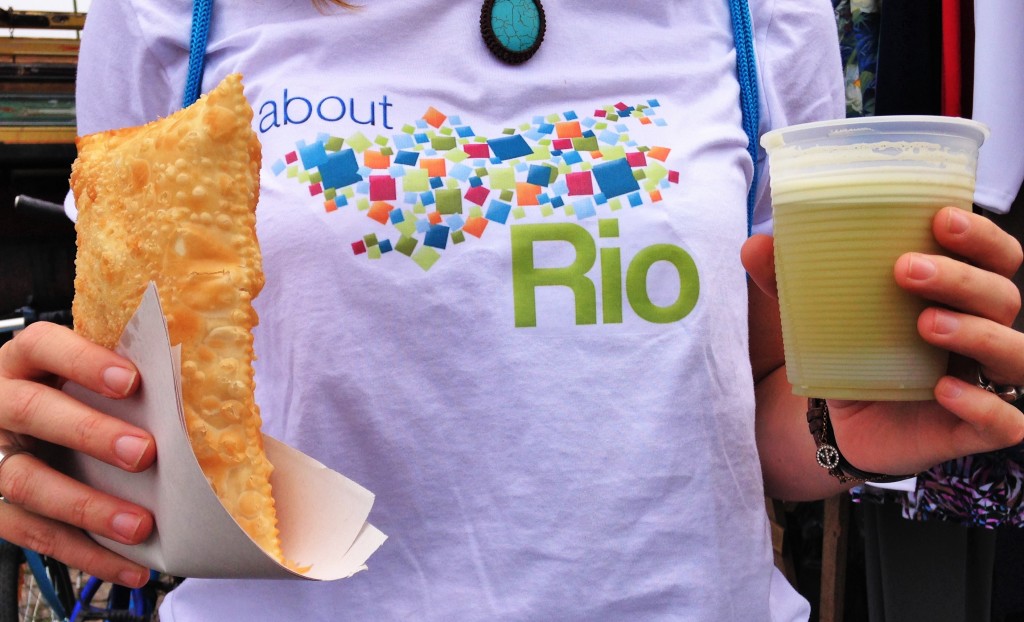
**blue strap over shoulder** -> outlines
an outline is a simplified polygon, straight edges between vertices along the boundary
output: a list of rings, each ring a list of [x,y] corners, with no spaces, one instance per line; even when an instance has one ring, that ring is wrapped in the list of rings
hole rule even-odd
[[[201,92],[201,88],[205,55],[212,11],[213,0],[194,0],[190,41],[188,70],[183,101],[183,107],[187,107],[197,100]]]
[[[750,12],[747,0],[728,0],[730,11],[736,51],[737,75],[740,88],[740,103],[742,114],[742,124],[748,139],[748,151],[753,161],[753,176],[747,199],[747,217],[748,237],[752,234],[754,210],[760,173],[757,163],[759,139],[759,95],[757,69]]]

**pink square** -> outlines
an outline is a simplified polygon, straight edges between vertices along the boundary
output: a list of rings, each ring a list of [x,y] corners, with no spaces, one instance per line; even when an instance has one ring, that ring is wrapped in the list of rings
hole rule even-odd
[[[296,162],[298,158],[297,152],[293,151],[286,154],[284,158],[287,164],[291,164]]]
[[[552,148],[556,150],[560,150],[564,151],[573,149],[572,140],[567,138],[565,139],[556,139],[552,141]]]
[[[474,186],[465,191],[464,198],[478,205],[482,206],[489,194],[490,190],[483,186]]]
[[[566,180],[569,191],[569,195],[593,195],[593,190],[592,177],[590,172],[575,172],[566,174]]]
[[[372,175],[369,177],[370,187],[370,201],[380,201],[395,200],[397,197],[395,179],[388,175]]]
[[[627,161],[631,167],[641,167],[646,166],[647,163],[645,154],[642,152],[634,152],[630,153],[627,153],[626,156]]]
[[[365,253],[367,250],[366,246],[363,240],[359,240],[351,244],[353,251],[354,255],[359,255]]]
[[[668,180],[672,183],[679,183],[679,172],[674,170],[670,170],[668,174]]]
[[[594,116],[597,117],[602,117],[602,118],[607,116],[607,112],[603,109],[599,109],[594,111]]]
[[[490,158],[489,146],[485,143],[468,143],[463,146],[463,150],[472,158]]]
[[[322,186],[323,185],[319,182],[309,185],[309,192],[311,196],[315,196],[321,194],[323,190]]]

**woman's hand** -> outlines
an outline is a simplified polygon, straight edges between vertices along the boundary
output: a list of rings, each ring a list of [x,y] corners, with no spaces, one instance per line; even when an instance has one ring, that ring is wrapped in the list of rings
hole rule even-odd
[[[131,472],[140,472],[155,462],[155,442],[147,432],[90,408],[58,390],[67,379],[113,399],[131,395],[139,385],[138,372],[130,362],[60,326],[41,322],[32,324],[0,349],[0,445],[19,445],[31,451],[37,439],[70,448]],[[99,546],[84,533],[83,529],[122,543],[135,544],[146,540],[153,528],[153,516],[145,509],[88,487],[48,467],[43,461],[26,452],[9,456],[0,469],[0,537],[57,559],[102,579],[134,587],[146,584],[149,570]]]
[[[862,470],[885,473],[913,473],[955,457],[1003,448],[1024,441],[1024,416],[1017,408],[976,385],[977,364],[992,382],[1002,385],[1024,385],[1024,335],[1011,328],[1021,304],[1019,291],[1010,279],[1022,263],[1021,244],[985,217],[949,206],[940,211],[932,222],[935,237],[951,257],[906,253],[894,265],[894,278],[901,288],[935,302],[918,317],[918,331],[926,341],[960,356],[952,359],[950,373],[937,382],[934,402],[872,402],[829,400],[830,411],[838,445],[849,462]],[[753,281],[765,292],[776,297],[772,242],[768,236],[754,236],[743,248],[743,261]]]

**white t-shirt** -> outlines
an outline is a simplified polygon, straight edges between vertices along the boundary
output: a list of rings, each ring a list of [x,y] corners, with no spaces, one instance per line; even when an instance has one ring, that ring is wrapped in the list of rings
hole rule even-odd
[[[230,72],[242,72],[264,154],[257,218],[267,283],[256,303],[257,398],[269,433],[360,482],[378,495],[370,520],[390,537],[358,576],[335,583],[190,580],[170,595],[160,617],[169,620],[806,620],[808,607],[774,569],[753,425],[754,402],[747,348],[746,277],[737,257],[746,234],[745,197],[752,171],[741,121],[729,9],[725,1],[633,2],[570,0],[546,3],[547,30],[541,51],[523,66],[507,67],[490,56],[479,35],[480,1],[371,0],[355,11],[314,8],[309,0],[218,2],[209,41],[204,91]],[[82,133],[148,121],[177,109],[185,81],[190,1],[95,2],[83,36],[78,114]],[[777,0],[752,3],[763,91],[763,128],[843,115],[842,83],[835,26],[828,0]],[[770,208],[763,200],[756,219],[760,228],[770,227]]]

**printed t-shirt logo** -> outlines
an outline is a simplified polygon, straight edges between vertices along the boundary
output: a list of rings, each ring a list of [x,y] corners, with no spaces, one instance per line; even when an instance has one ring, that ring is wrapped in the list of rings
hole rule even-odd
[[[538,117],[491,137],[477,134],[469,123],[431,107],[421,118],[400,128],[397,132],[371,139],[359,131],[345,137],[324,134],[300,143],[270,165],[273,172],[301,183],[327,213],[356,209],[377,223],[365,235],[351,241],[351,253],[373,260],[405,256],[426,271],[439,262],[447,248],[481,238],[489,227],[511,225],[516,326],[533,326],[536,322],[534,294],[538,286],[568,286],[576,296],[576,323],[596,324],[597,310],[593,284],[585,275],[595,260],[586,261],[594,242],[582,228],[563,221],[599,218],[600,231],[618,230],[616,220],[608,218],[621,210],[657,204],[679,179],[679,172],[667,168],[668,147],[639,144],[630,138],[630,127],[667,124],[657,113],[661,105],[655,99],[634,106],[621,103],[600,107],[587,116],[570,111]],[[639,316],[650,322],[664,323],[681,319],[694,307],[698,289],[696,267],[687,253],[680,248],[662,243],[637,256],[626,271],[624,284],[629,303]],[[666,261],[680,273],[679,297],[669,306],[655,306],[646,292],[646,272],[657,261]],[[562,270],[536,269],[533,263],[532,243],[547,240],[570,242],[578,252],[576,262]],[[617,281],[602,265],[602,310],[605,323],[622,322],[622,299],[606,289]],[[514,225],[529,215],[563,222],[557,231],[542,231],[535,225]],[[382,226],[392,233],[379,233]]]

